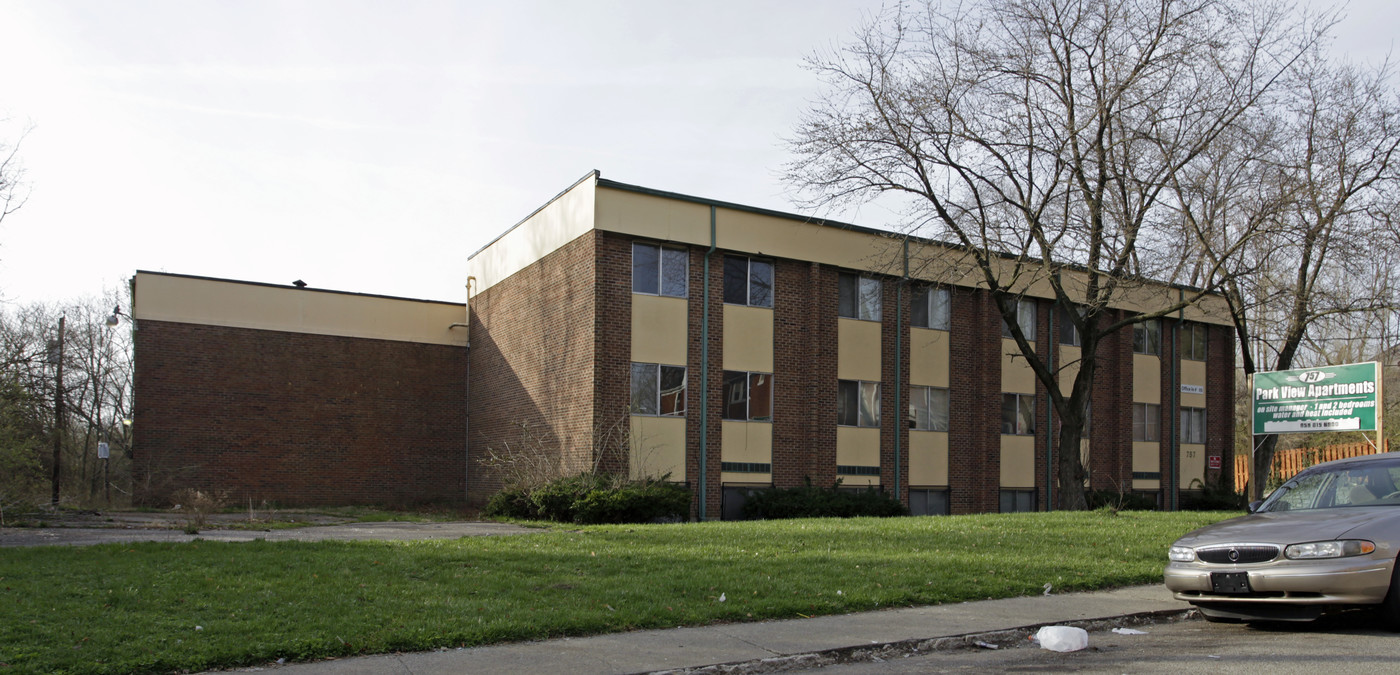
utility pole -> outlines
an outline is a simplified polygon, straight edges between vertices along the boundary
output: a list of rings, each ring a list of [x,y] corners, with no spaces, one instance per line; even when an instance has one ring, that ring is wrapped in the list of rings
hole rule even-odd
[[[60,479],[62,436],[64,426],[63,359],[66,317],[60,316],[56,360],[57,364],[55,380],[55,416],[53,441],[52,505],[57,508],[60,498]]]

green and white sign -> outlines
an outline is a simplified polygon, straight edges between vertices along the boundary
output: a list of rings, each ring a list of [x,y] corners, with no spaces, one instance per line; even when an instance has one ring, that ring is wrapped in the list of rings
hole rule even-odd
[[[1253,435],[1283,433],[1329,431],[1377,431],[1377,410],[1381,401],[1380,368],[1376,362],[1309,369],[1255,373],[1253,384]]]

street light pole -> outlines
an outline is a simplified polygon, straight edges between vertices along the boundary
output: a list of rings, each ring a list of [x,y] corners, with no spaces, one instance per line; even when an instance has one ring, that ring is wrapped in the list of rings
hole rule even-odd
[[[57,507],[60,499],[60,486],[62,435],[64,424],[63,363],[66,317],[60,316],[57,349],[55,385],[55,415],[53,441],[52,505]]]

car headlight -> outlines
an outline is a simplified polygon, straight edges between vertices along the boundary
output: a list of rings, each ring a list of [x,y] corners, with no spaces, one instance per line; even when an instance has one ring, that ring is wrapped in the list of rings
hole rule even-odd
[[[1337,558],[1370,554],[1376,549],[1373,542],[1362,540],[1340,540],[1334,541],[1314,542],[1288,545],[1284,550],[1285,556],[1290,559],[1314,559]]]
[[[1178,562],[1193,562],[1197,557],[1193,548],[1175,545],[1170,547],[1168,556],[1171,561]]]

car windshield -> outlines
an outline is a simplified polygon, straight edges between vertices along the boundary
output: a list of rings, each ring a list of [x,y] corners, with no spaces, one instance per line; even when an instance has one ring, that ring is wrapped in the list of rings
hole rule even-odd
[[[1326,470],[1313,470],[1305,471],[1276,489],[1260,507],[1257,512],[1276,512],[1294,510],[1340,508],[1359,506],[1400,505],[1400,460],[1394,461],[1372,461],[1341,464]]]

